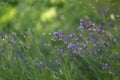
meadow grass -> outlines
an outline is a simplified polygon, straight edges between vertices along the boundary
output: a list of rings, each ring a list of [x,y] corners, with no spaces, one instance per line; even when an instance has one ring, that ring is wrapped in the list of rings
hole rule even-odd
[[[114,1],[112,0],[105,0],[107,1],[101,0],[102,1],[94,0],[86,0],[80,1],[68,0],[68,2],[64,0],[45,0],[42,4],[42,0],[39,1],[35,0],[20,0],[22,1],[16,0],[11,1],[5,0],[0,4],[0,35],[0,80],[119,80],[120,78],[120,61],[119,63],[120,57],[120,39],[119,35],[120,29],[120,19],[119,14],[117,14],[116,9],[119,8],[119,4],[119,0]],[[101,6],[104,2],[105,4]],[[105,7],[109,7],[109,9]],[[98,7],[100,8],[98,11]],[[115,14],[112,13],[116,12]]]
[[[120,31],[119,25],[119,21],[108,23],[110,22],[103,24],[97,24],[91,21],[83,20],[85,19],[80,19],[80,25],[75,32],[69,34],[65,34],[61,32],[45,33],[43,33],[42,37],[38,35],[34,35],[34,33],[26,32],[14,32],[12,31],[8,34],[7,34],[3,32],[0,33],[0,43],[1,41],[0,48],[0,79],[3,80],[119,80],[120,78],[120,68],[119,70],[120,62],[119,64],[120,56],[120,46],[119,29]]]

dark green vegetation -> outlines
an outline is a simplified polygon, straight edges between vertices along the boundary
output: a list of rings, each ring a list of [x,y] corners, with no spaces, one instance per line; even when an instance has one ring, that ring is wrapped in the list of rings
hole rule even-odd
[[[0,0],[0,80],[119,80],[120,78],[120,61],[119,63],[120,57],[120,39],[119,35],[120,29],[120,5],[119,7],[120,1],[118,0]]]

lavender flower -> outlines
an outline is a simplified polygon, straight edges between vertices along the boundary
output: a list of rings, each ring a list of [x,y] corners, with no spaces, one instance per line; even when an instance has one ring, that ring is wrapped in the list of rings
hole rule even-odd
[[[75,50],[71,53],[75,56],[78,54],[78,51]]]
[[[0,34],[0,38],[3,39],[5,38],[4,32],[1,32]]]
[[[113,27],[114,27],[114,26],[113,22],[108,22],[108,26]]]
[[[104,42],[103,40],[102,45],[108,45],[108,44],[105,40]]]
[[[72,43],[68,44],[67,48],[69,49],[73,49],[77,46],[74,44],[70,44]]]
[[[97,29],[96,32],[98,33],[102,33],[102,30],[101,29]]]
[[[72,38],[72,40],[78,41],[78,39],[75,34],[74,32],[73,34],[68,35]]]
[[[98,44],[98,40],[93,38],[91,40],[94,46],[96,46]]]
[[[90,32],[90,37],[93,38],[94,37],[92,32]]]
[[[79,31],[80,31],[85,28],[84,27],[83,25],[80,26],[76,29]]]
[[[102,34],[106,35],[104,36],[109,36],[109,32],[105,30],[102,30]]]
[[[84,39],[86,40],[86,44],[87,43],[91,40],[88,38]]]
[[[110,32],[106,31],[107,28],[104,27],[106,27],[106,23],[101,23],[96,26],[95,26],[94,22],[86,20],[85,22],[83,19],[80,19],[80,26],[76,29],[80,31],[82,31],[78,33],[78,35],[75,33],[73,33],[66,37],[68,38],[67,43],[67,48],[72,55],[74,56],[79,55],[83,55],[78,53],[86,53],[86,50],[88,53],[92,53],[89,55],[93,57],[97,57],[96,59],[102,60],[101,59],[105,58],[105,56],[103,55],[105,52],[108,58],[109,57],[111,59],[115,58],[113,56],[112,58],[110,54],[109,56],[107,52],[105,51],[110,49],[108,49],[110,45],[111,48],[112,43],[111,46],[109,42],[110,36],[111,38]],[[109,64],[104,64],[102,67],[103,70],[105,71],[109,71],[111,68]],[[111,27],[115,26],[112,22],[108,22],[108,26],[112,26]],[[57,32],[56,32],[53,34],[59,38],[58,36],[62,35],[61,34]],[[113,37],[112,36],[111,41],[116,42],[117,40],[118,39]],[[64,52],[61,50],[59,50],[59,52]],[[104,48],[105,48],[107,49],[104,50]],[[70,40],[68,39],[73,39],[71,40]],[[64,36],[63,39],[64,41]],[[84,39],[85,41],[82,40]],[[71,41],[73,40],[74,40],[75,41]],[[69,56],[68,54],[67,56]],[[81,35],[83,36],[80,36]],[[67,53],[67,50],[66,51]],[[57,64],[57,61],[56,62]],[[89,67],[88,68],[89,70]]]
[[[76,46],[80,46],[80,43],[78,42],[77,41]]]
[[[64,36],[64,44],[67,44],[68,42],[68,37]]]
[[[80,19],[80,23],[84,23],[84,20],[82,19]]]
[[[38,67],[41,68],[45,67],[46,66],[44,62],[40,61],[42,62],[39,62]]]
[[[57,32],[52,33],[55,35],[53,36],[59,36],[59,33]]]
[[[87,28],[90,28],[94,26],[94,23],[91,21],[90,20],[87,24]]]
[[[83,26],[84,26],[84,20],[82,19],[80,19],[80,25]]]
[[[69,36],[71,37],[75,37],[75,33],[71,34]]]
[[[64,36],[58,32],[54,32],[53,35],[60,40],[64,40],[63,39]]]
[[[79,46],[81,45],[77,43],[75,44],[69,43],[71,44],[68,44],[67,48],[70,49],[70,52],[71,50],[73,55],[76,55],[83,49]]]
[[[79,47],[78,46],[77,51],[81,51],[82,49],[83,48]]]
[[[82,44],[83,48],[86,49],[87,47],[87,45],[86,44]]]
[[[106,63],[103,67],[103,70],[107,71],[110,70],[111,67],[107,64]]]

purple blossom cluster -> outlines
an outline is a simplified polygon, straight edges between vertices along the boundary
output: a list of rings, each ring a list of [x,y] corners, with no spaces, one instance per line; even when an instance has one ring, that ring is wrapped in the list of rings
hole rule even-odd
[[[60,40],[63,40],[64,38],[64,36],[58,32],[54,32],[54,36]]]
[[[88,30],[95,25],[94,24],[92,21],[85,22],[83,19],[80,19],[80,26],[76,29],[80,31],[83,30],[81,29],[87,28]]]
[[[82,49],[79,45],[80,44],[75,44],[69,43],[71,44],[68,44],[67,48],[71,50],[72,54],[75,55],[79,53]]]
[[[67,35],[64,35],[58,32],[54,32],[53,34],[58,41],[60,40],[60,41],[62,40],[63,41],[63,45],[61,46],[64,46],[62,50],[59,49],[60,45],[56,45],[59,47],[56,48],[60,54],[61,51],[65,53],[63,54],[69,54],[69,53],[76,56],[81,56],[85,55],[85,52],[88,57],[89,55],[89,54],[95,57],[92,59],[95,59],[99,61],[99,59],[103,64],[106,61],[107,63],[107,60],[104,61],[102,62],[103,58],[110,60],[114,60],[112,59],[115,58],[115,55],[113,55],[114,53],[111,48],[113,48],[112,45],[116,46],[114,44],[115,42],[118,46],[119,42],[118,43],[117,39],[114,34],[110,31],[115,29],[115,25],[112,21],[104,22],[106,23],[101,23],[97,24],[92,21],[89,21],[84,19],[80,19],[80,24],[77,28],[75,32]],[[106,71],[108,71],[112,68],[108,65],[110,64],[104,64],[106,65],[101,65],[103,70]],[[66,42],[68,43],[64,44],[65,40]],[[65,39],[66,37],[66,40]]]
[[[102,25],[98,25],[98,27],[97,27],[94,25],[96,24],[91,21],[85,21],[84,19],[80,19],[80,25],[77,29],[77,32],[76,33],[72,33],[68,35],[64,35],[58,32],[54,32],[53,35],[59,40],[63,40],[63,42],[67,42],[67,49],[69,49],[69,51],[73,54],[77,54],[81,53],[83,49],[87,49],[87,45],[88,46],[90,42],[95,46],[98,45],[99,41],[98,40],[98,35],[101,34],[107,34],[107,30],[106,32],[102,27],[104,27]],[[107,44],[106,41],[102,41],[104,42],[101,42],[101,44],[106,45]],[[87,38],[85,34],[84,36],[84,34],[86,30],[88,31],[85,33],[89,33],[87,34],[88,36]],[[65,40],[66,37],[67,40]]]
[[[45,63],[41,61],[40,63],[39,61],[38,67],[41,68],[45,67],[47,65]]]
[[[103,70],[108,71],[109,71],[111,67],[107,64],[106,63],[103,67]]]

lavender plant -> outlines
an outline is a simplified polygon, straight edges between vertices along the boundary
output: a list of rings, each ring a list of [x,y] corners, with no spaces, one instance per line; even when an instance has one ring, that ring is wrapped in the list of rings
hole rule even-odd
[[[119,11],[116,10],[120,8],[119,6],[120,0],[18,0],[0,0],[0,80],[120,80],[120,70],[119,68],[120,64],[119,59],[120,61],[120,40],[119,36],[120,28],[120,18]],[[58,32],[52,32],[58,28],[63,29]],[[82,17],[79,22],[77,22],[80,17]],[[75,25],[80,25],[77,27],[72,27]]]
[[[0,35],[0,71],[3,73],[0,73],[0,79],[10,80],[14,80],[18,79],[22,80],[27,79],[27,80],[31,79],[35,80],[39,79],[46,80],[94,80],[120,80],[119,76],[120,70],[119,68],[120,64],[119,62],[120,58],[120,46],[119,29],[120,31],[119,25],[119,21],[113,22],[115,21],[107,21],[104,23],[98,23],[94,22],[91,20],[87,20],[83,18],[79,21],[80,25],[74,30],[76,31],[69,34],[67,34],[60,32],[54,32],[52,36],[50,33],[43,34],[44,38],[42,38],[39,36],[34,36],[30,35],[33,33],[26,32],[18,33],[14,32],[10,32],[9,34],[4,33],[6,32],[1,32]]]
[[[75,78],[70,80],[77,80],[81,79],[86,80],[106,80],[113,79],[111,80],[119,79],[119,73],[120,69],[118,68],[119,66],[120,65],[118,56],[115,56],[116,52],[118,53],[120,52],[119,47],[120,49],[119,35],[119,28],[117,25],[118,23],[114,24],[116,23],[110,21],[103,23],[101,23],[97,24],[92,21],[89,21],[84,19],[80,19],[80,26],[72,33],[68,35],[63,35],[63,33],[58,32],[54,32],[53,34],[58,42],[61,41],[63,42],[62,45],[56,45],[57,48],[55,49],[59,52],[61,51],[58,49],[61,49],[64,54],[63,60],[66,59],[64,60],[68,59],[67,64],[71,70],[76,72],[68,74],[73,77]],[[66,60],[65,62],[62,64],[66,64]],[[63,74],[65,75],[64,71],[63,69]],[[69,71],[67,68],[66,71],[67,69],[69,73]],[[68,67],[66,66],[65,66],[66,68]]]

